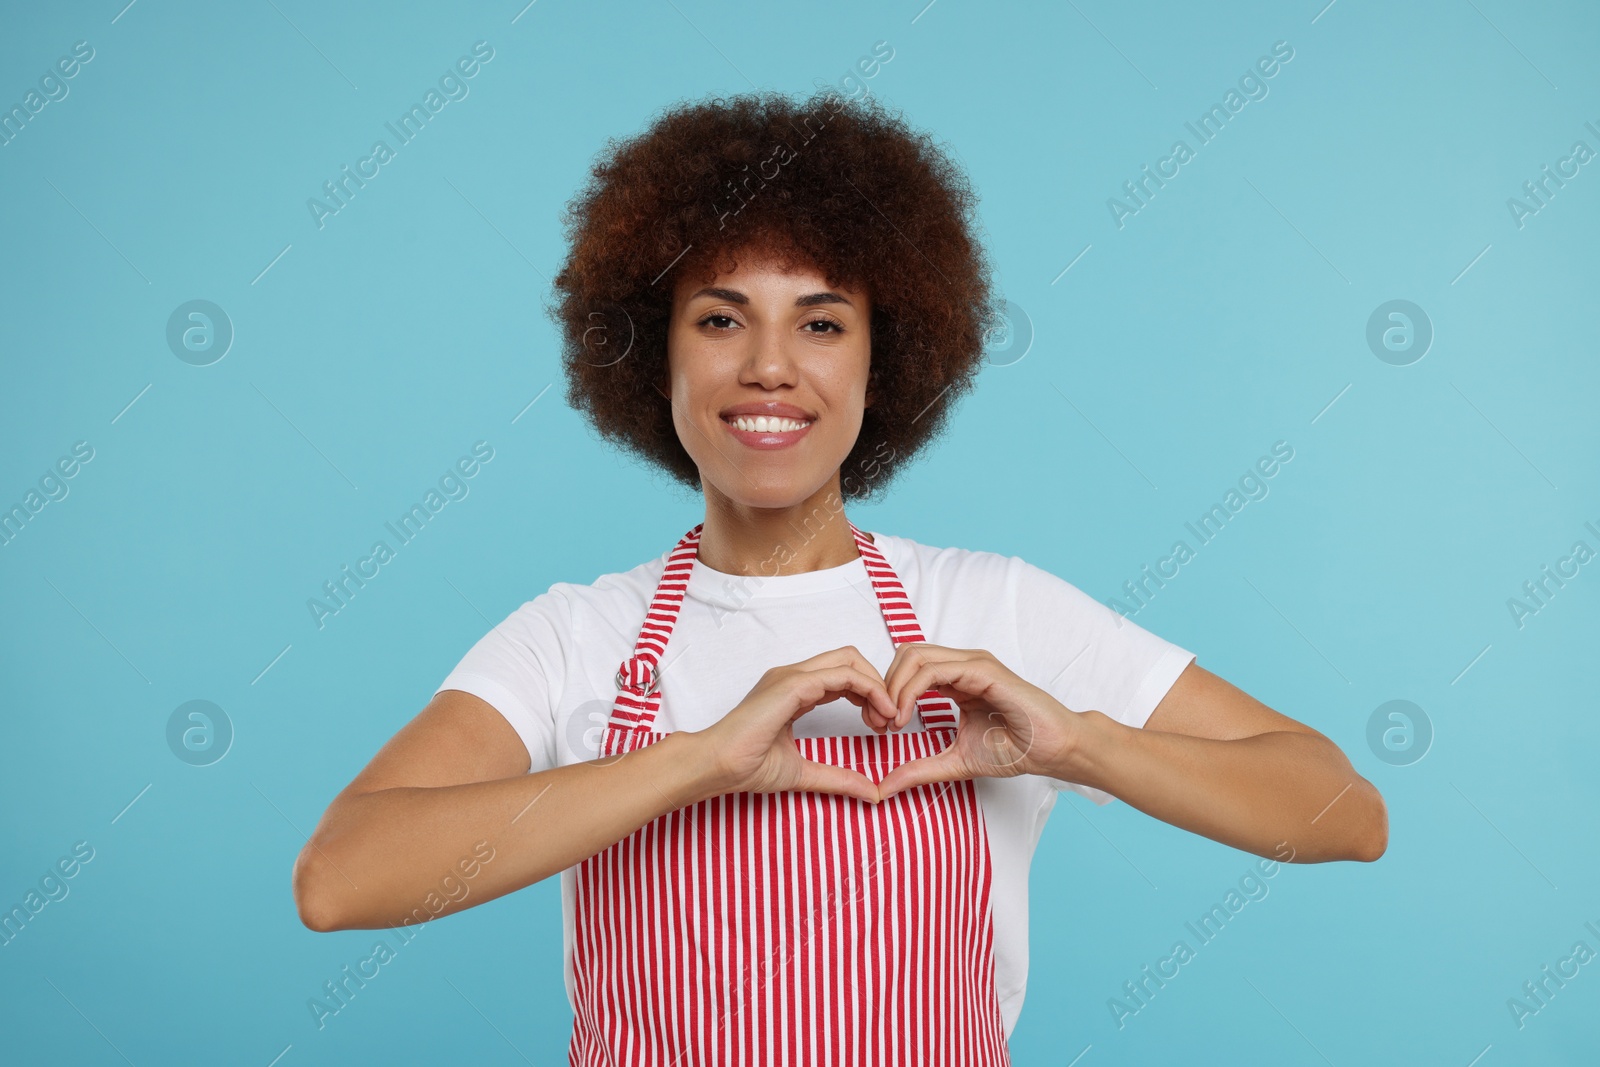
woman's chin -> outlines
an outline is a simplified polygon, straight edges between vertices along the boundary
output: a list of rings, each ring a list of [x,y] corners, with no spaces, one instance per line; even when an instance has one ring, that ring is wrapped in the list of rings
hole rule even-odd
[[[735,471],[733,485],[713,485],[718,497],[737,507],[768,510],[788,510],[806,505],[827,489],[830,479],[774,478],[771,471],[746,471],[742,478]]]

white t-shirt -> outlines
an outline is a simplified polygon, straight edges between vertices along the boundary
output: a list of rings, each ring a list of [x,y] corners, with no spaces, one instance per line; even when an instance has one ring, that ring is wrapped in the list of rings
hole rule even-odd
[[[1014,557],[984,551],[931,547],[906,538],[869,531],[907,592],[926,642],[950,647],[987,649],[1016,674],[1050,693],[1073,711],[1097,710],[1127,725],[1140,728],[1194,655],[1154,635],[1053,574]],[[615,673],[632,648],[670,552],[586,585],[560,583],[523,605],[474,645],[438,687],[472,693],[499,710],[523,739],[534,771],[595,759],[616,690]],[[836,567],[774,577],[729,575],[696,561],[663,661],[658,731],[702,730],[741,702],[766,670],[851,644],[882,673],[895,651],[861,557]],[[1028,965],[1028,877],[1032,856],[1059,789],[1074,789],[1102,805],[1114,798],[1102,791],[1037,775],[975,780],[992,854],[992,905],[997,991],[1008,1038],[1022,1009]],[[795,737],[870,733],[858,708],[841,698],[813,709],[794,723]],[[575,868],[561,872],[566,986],[572,1002]],[[922,729],[914,715],[906,730]]]

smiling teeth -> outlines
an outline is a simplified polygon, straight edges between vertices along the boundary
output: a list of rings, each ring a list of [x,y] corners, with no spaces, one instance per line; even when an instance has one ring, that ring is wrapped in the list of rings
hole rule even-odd
[[[809,420],[801,420],[778,417],[760,416],[736,416],[729,420],[737,429],[750,432],[783,432],[797,430],[809,424]]]

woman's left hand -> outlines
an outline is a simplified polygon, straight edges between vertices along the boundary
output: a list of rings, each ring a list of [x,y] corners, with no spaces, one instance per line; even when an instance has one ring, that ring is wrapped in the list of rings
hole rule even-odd
[[[888,694],[900,712],[892,726],[902,729],[915,713],[916,698],[931,689],[951,699],[960,709],[956,736],[941,753],[904,763],[888,773],[879,784],[880,799],[921,784],[979,777],[1008,777],[1024,774],[1051,775],[1051,769],[1064,766],[1083,730],[1079,714],[1068,709],[1047,692],[1021,678],[986,650],[949,648],[924,642],[900,644],[884,678]],[[891,724],[873,713],[867,721],[878,733],[885,732]]]

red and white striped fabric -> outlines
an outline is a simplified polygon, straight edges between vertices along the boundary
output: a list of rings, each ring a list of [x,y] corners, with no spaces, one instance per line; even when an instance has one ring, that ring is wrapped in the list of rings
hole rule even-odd
[[[571,1067],[755,1065],[942,1065],[1010,1065],[994,978],[990,850],[973,781],[919,785],[875,805],[850,797],[808,792],[725,794],[667,813],[576,867],[574,967],[576,1014],[569,1056]],[[617,694],[601,748],[603,758],[633,751],[667,736],[653,728],[660,707],[659,670],[697,555],[702,523],[688,532],[669,556],[631,657],[619,667]],[[957,708],[931,688],[917,700],[923,732],[794,738],[800,756],[858,770],[876,782],[900,763],[941,752],[954,737]],[[894,644],[924,640],[904,588],[879,549],[850,523]]]

